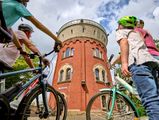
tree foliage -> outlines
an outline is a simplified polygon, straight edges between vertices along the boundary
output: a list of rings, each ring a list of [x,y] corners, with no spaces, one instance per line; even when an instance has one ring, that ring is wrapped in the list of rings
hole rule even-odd
[[[156,45],[159,51],[159,39],[156,39],[154,40]]]
[[[17,74],[6,78],[6,89],[10,87],[17,82],[22,81],[26,81],[30,78],[31,78],[33,74],[31,73],[33,72],[26,72],[28,73]],[[9,72],[23,70],[29,68],[29,67],[25,61],[23,57],[20,56],[16,61],[14,65],[13,66],[13,70],[9,71],[5,71],[5,72]],[[33,61],[35,65],[36,66],[38,62],[38,58],[35,58]]]

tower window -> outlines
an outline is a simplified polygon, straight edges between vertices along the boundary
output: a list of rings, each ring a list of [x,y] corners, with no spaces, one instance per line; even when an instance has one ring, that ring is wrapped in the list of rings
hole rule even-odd
[[[95,35],[96,34],[96,30],[94,30],[93,34]]]
[[[65,52],[62,53],[62,58],[65,58]]]
[[[62,58],[66,58],[74,55],[74,48],[67,48],[66,51],[63,52],[62,57]]]
[[[71,82],[71,81],[73,70],[72,66],[68,64],[66,64],[63,66],[62,67],[59,72],[59,78],[58,82],[61,83],[67,82]]]
[[[71,30],[71,34],[73,34],[73,30]]]
[[[71,78],[71,68],[67,68],[66,71],[66,80],[70,80]]]
[[[104,83],[105,81],[105,72],[106,71],[102,70],[102,79]]]
[[[75,55],[74,54],[74,48],[71,48],[71,56]]]
[[[94,49],[96,50],[96,57],[100,58],[99,57],[99,49],[98,48]]]
[[[104,83],[107,82],[107,76],[106,78],[107,74],[106,71],[104,67],[105,66],[100,65],[96,65],[93,69],[96,82]]]
[[[69,57],[70,55],[70,48],[67,48],[66,50],[65,57]]]
[[[102,106],[102,108],[106,108],[107,104],[106,96],[102,95],[104,96],[101,96]]]
[[[93,56],[97,57],[98,58],[103,59],[103,55],[102,51],[101,51],[97,48],[94,49],[93,47]]]
[[[83,34],[85,31],[85,27],[83,27],[82,30]]]
[[[63,81],[64,74],[64,70],[62,70],[61,69],[60,74],[59,82]]]
[[[102,51],[101,50],[99,57],[100,58],[102,59],[103,57]]]
[[[97,67],[95,70],[95,76],[97,81],[99,81],[99,69]]]

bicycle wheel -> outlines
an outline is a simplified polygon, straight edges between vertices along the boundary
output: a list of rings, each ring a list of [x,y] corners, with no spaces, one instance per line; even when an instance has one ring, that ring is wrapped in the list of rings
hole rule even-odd
[[[48,105],[49,107],[49,115],[47,116],[44,115],[44,107],[42,97],[42,91],[40,86],[35,87],[28,95],[27,93],[27,96],[23,98],[19,105],[16,113],[16,120],[29,120],[44,119],[59,120],[59,100],[57,95],[55,91],[55,89],[48,85],[47,88],[47,101],[48,103],[50,99],[49,98],[50,95],[55,96],[51,98],[52,104]]]
[[[67,116],[67,104],[64,98],[64,95],[57,91],[56,92],[57,96],[58,94],[60,106],[59,109],[60,107],[60,120],[66,120]]]
[[[109,116],[112,103],[112,91],[106,91],[98,93],[91,98],[87,106],[86,111],[86,120],[134,120],[134,118],[137,118],[135,109],[126,98],[122,96],[117,93],[116,94],[116,98],[115,103],[112,114],[109,119],[108,115]]]

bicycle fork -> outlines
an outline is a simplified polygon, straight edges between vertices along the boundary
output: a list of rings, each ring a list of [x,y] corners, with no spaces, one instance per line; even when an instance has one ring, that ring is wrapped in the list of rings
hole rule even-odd
[[[111,120],[113,112],[114,106],[115,106],[116,92],[117,90],[116,87],[112,88],[112,96],[110,96],[111,101],[112,99],[110,111],[108,112],[106,116],[108,120]]]
[[[47,92],[46,88],[47,90],[47,84],[43,82],[45,81],[41,81],[42,92],[42,96],[44,107],[44,112],[42,116],[45,118],[47,118],[49,115],[49,110],[48,106],[47,95],[46,90]],[[37,97],[37,99],[38,99],[38,98]]]

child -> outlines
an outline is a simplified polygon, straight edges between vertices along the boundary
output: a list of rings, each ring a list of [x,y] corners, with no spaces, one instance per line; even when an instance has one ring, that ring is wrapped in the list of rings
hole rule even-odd
[[[119,19],[118,24],[118,29],[116,32],[116,39],[120,47],[121,53],[122,74],[125,76],[129,76],[131,75],[134,82],[137,88],[137,90],[141,99],[143,106],[146,108],[148,116],[149,116],[149,120],[158,120],[159,116],[159,97],[158,88],[156,83],[157,83],[152,73],[152,69],[153,71],[158,65],[158,61],[154,58],[151,55],[148,51],[148,50],[139,32],[137,32],[133,31],[133,30],[136,25],[137,20],[136,17],[132,16],[126,16]]]

